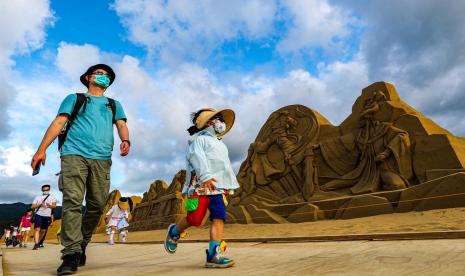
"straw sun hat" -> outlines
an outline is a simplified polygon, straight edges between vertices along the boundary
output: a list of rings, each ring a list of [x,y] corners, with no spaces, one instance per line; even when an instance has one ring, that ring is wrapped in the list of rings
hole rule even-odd
[[[209,121],[217,115],[219,114],[223,117],[224,121],[226,124],[226,130],[222,133],[218,134],[218,136],[223,136],[227,133],[229,132],[233,125],[235,120],[235,114],[233,110],[229,109],[223,109],[217,110],[210,108],[205,108],[199,115],[196,120],[195,122],[195,126],[199,129],[203,129],[208,121]]]
[[[121,197],[118,202],[118,206],[122,209],[129,210],[133,209],[130,207],[132,207],[129,201],[130,201],[130,199],[126,197]]]

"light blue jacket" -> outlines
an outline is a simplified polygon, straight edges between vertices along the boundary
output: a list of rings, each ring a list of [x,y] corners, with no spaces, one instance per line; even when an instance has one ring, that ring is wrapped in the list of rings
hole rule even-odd
[[[221,139],[216,136],[213,127],[211,126],[194,135],[192,139],[188,141],[188,149],[186,157],[187,165],[187,169],[186,182],[183,189],[183,194],[191,194],[194,190],[198,192],[199,195],[206,195],[221,194],[227,192],[231,192],[235,189],[239,188],[239,184],[231,166],[227,147]],[[206,193],[198,189],[201,183],[202,183],[214,177],[217,181],[214,185],[218,188],[213,192]]]

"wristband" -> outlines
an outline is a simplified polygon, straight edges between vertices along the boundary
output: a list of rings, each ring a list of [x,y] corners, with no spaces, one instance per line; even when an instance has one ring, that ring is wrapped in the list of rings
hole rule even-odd
[[[128,140],[123,140],[120,142],[126,142],[130,145],[128,146],[131,146],[131,142]]]

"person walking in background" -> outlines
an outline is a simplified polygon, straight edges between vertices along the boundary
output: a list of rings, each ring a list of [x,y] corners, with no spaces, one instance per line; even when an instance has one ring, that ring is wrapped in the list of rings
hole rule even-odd
[[[61,171],[59,179],[59,187],[63,194],[63,200],[61,242],[63,246],[62,255],[62,263],[57,270],[58,275],[74,274],[78,267],[86,265],[86,248],[103,212],[109,194],[111,159],[114,144],[113,125],[115,125],[121,142],[120,147],[120,156],[126,156],[130,149],[129,133],[126,123],[126,116],[120,103],[113,99],[103,96],[107,89],[114,81],[116,75],[110,66],[103,64],[98,64],[88,68],[80,77],[81,83],[87,87],[87,93],[70,94],[62,102],[56,117],[47,130],[37,151],[31,161],[31,165],[34,170],[39,162],[45,166],[46,150],[57,136],[61,159]],[[85,195],[86,211],[82,215],[82,206]]]
[[[44,247],[44,243],[46,239],[49,228],[47,228],[47,229],[39,242],[39,246],[40,248]],[[50,225],[52,225],[55,220],[55,214],[54,210],[56,209],[52,209],[51,216],[51,221]]]
[[[112,208],[107,212],[106,217],[110,217],[107,227],[110,231],[109,236],[109,240],[108,244],[113,246],[114,242],[114,235],[118,230],[122,237],[122,241],[125,243],[128,232],[127,227],[129,226],[128,222],[129,218],[129,212],[132,211],[133,205],[132,199],[129,197],[121,197],[116,205],[112,206]]]
[[[20,245],[20,247],[27,247],[27,244],[30,233],[31,227],[32,210],[30,209],[29,208],[21,218],[20,226],[19,226],[21,237],[22,235],[22,241]]]
[[[11,227],[8,228],[4,230],[5,236],[4,240],[5,244],[5,246],[7,246],[8,247],[10,243],[11,231]]]
[[[235,115],[231,109],[218,110],[207,108],[198,111],[192,114],[192,120],[193,126],[188,129],[189,133],[193,137],[189,142],[186,158],[187,162],[187,176],[183,191],[187,196],[186,204],[187,216],[183,218],[176,224],[171,224],[168,229],[164,245],[167,253],[175,253],[182,233],[191,226],[200,226],[206,214],[207,208],[210,212],[210,219],[211,223],[209,248],[206,252],[206,260],[205,267],[210,268],[226,268],[234,265],[234,261],[221,255],[221,246],[224,224],[226,217],[227,195],[231,195],[239,186],[231,165],[227,148],[221,139],[233,126]]]
[[[41,187],[42,191],[42,195],[37,196],[34,200],[32,205],[32,209],[36,209],[35,214],[33,218],[34,226],[34,244],[33,250],[38,250],[40,247],[40,242],[45,235],[46,232],[51,223],[51,219],[52,209],[56,207],[56,200],[54,196],[50,194],[50,185],[46,184]]]

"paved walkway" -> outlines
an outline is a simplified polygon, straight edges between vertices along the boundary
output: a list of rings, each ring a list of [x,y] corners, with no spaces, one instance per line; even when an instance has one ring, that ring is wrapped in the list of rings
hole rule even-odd
[[[362,241],[295,243],[231,243],[227,253],[236,260],[237,266],[224,270],[208,270],[209,275],[401,275],[465,275],[465,239],[455,240],[420,240],[398,241]],[[205,275],[206,271],[203,267],[206,244],[180,244],[177,254],[171,255],[165,253],[162,245],[153,244],[147,245],[122,245],[90,244],[88,251],[88,265],[80,269],[78,275],[153,275],[158,274],[171,275]],[[59,264],[59,254],[60,246],[50,244],[38,251],[27,249],[3,249],[4,275],[54,275],[56,268]]]

